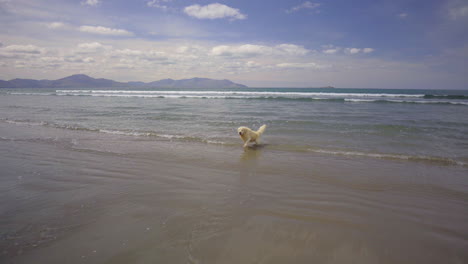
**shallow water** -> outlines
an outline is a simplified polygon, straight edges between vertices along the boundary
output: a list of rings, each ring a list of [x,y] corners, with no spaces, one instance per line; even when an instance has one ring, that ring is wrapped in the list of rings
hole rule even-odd
[[[396,109],[387,104],[377,106],[367,103],[284,101],[265,104],[256,101],[251,105],[237,99],[200,102],[207,99],[157,99],[75,96],[5,95],[1,97],[2,120],[0,126],[0,263],[321,263],[464,263],[468,261],[468,188],[467,167],[461,163],[466,158],[465,121],[460,105],[437,105],[431,116],[423,115],[427,104],[406,104]],[[255,126],[264,122],[269,124],[261,145],[243,150],[234,128],[249,121]],[[423,142],[430,138],[442,140],[444,146],[435,141]],[[348,124],[352,127],[342,131],[337,129]],[[260,119],[251,118],[255,112]]]
[[[26,89],[5,90],[0,93],[1,122],[46,126],[66,129],[92,131],[107,134],[129,135],[137,137],[150,137],[156,140],[173,140],[233,146],[240,140],[235,136],[237,126],[247,126],[256,129],[263,124],[268,124],[267,135],[264,142],[274,144],[275,149],[287,152],[296,151],[302,152],[307,151],[336,155],[365,156],[372,158],[414,160],[468,166],[468,115],[468,91],[347,89],[287,89],[247,88],[230,90],[160,90],[156,89],[138,90],[72,90]]]

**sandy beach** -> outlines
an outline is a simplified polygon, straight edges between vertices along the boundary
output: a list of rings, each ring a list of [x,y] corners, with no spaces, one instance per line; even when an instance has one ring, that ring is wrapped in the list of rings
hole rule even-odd
[[[282,153],[266,145],[244,151],[241,147],[151,140],[121,135],[110,136],[87,131],[74,131],[38,126],[0,123],[0,154],[2,158],[1,187],[1,222],[0,258],[2,263],[239,263],[460,263],[467,261],[467,191],[466,168],[433,164],[307,153]]]

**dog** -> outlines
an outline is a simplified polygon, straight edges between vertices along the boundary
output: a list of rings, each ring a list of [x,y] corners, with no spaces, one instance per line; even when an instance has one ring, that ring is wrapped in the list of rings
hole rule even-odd
[[[244,142],[243,148],[247,147],[250,142],[252,142],[256,144],[258,144],[258,142],[257,141],[264,132],[266,127],[266,125],[262,125],[257,131],[254,131],[247,127],[242,126],[237,129],[238,133],[240,137]]]

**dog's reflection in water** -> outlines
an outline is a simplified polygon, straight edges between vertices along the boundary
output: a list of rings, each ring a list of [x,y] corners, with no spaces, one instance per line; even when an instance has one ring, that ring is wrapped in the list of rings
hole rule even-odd
[[[258,162],[266,145],[264,144],[257,144],[252,146],[245,148],[240,157],[240,183],[243,185],[248,183],[248,179],[256,174],[256,170],[258,165]]]

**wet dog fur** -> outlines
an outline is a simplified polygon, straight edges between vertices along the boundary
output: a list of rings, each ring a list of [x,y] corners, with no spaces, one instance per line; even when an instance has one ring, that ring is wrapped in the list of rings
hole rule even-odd
[[[266,127],[266,125],[262,125],[257,131],[254,131],[247,127],[242,126],[237,129],[238,133],[240,137],[243,141],[244,143],[243,148],[247,147],[249,143],[253,143],[258,144],[258,141],[260,137],[264,132]]]

